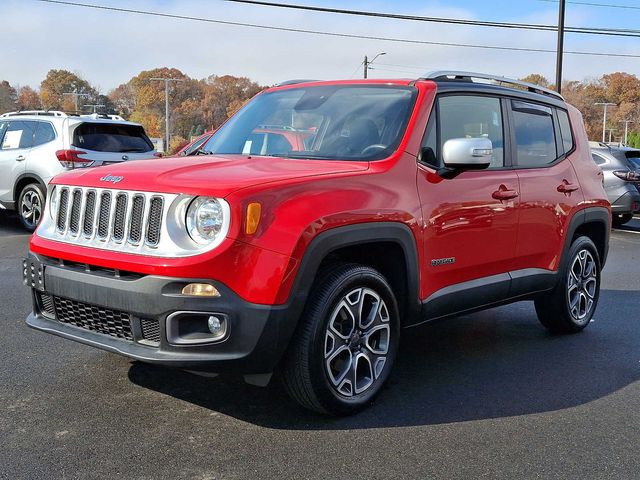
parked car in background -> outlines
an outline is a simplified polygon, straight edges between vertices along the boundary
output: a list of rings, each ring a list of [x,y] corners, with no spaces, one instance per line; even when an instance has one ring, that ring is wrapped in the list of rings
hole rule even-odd
[[[0,209],[14,209],[18,212],[22,225],[28,230],[33,231],[40,220],[44,210],[46,186],[52,177],[66,170],[112,164],[128,160],[153,158],[157,155],[151,142],[140,124],[125,121],[122,117],[111,115],[72,115],[57,111],[23,111],[0,114]]]
[[[205,132],[205,133],[197,137],[192,141],[181,148],[176,152],[175,156],[188,156],[197,154],[199,150],[211,137],[216,130]]]
[[[614,226],[620,226],[630,221],[635,213],[640,212],[640,150],[627,147],[619,147],[611,146],[605,143],[590,142],[593,160],[602,170],[604,174],[604,184],[607,195],[612,207],[612,218]]]

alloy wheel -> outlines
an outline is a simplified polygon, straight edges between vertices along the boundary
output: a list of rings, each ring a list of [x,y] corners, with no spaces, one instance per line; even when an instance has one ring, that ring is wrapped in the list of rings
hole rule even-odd
[[[22,196],[20,207],[20,213],[26,226],[34,229],[38,224],[42,215],[43,201],[36,190],[28,189]]]
[[[577,254],[572,261],[567,280],[567,297],[570,313],[574,321],[581,324],[587,321],[596,299],[597,287],[597,268],[596,263],[591,253],[587,249],[582,249]]]
[[[389,352],[391,332],[389,312],[383,299],[372,289],[363,287],[352,290],[343,297],[333,311],[325,331],[324,348],[324,360],[326,374],[333,389],[342,396],[351,397],[365,393],[380,376],[384,369]]]

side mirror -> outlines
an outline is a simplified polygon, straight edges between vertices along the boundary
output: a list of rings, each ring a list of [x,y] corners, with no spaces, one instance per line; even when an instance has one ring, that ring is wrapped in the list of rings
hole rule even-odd
[[[490,140],[485,138],[455,138],[446,141],[443,146],[442,155],[445,167],[453,169],[465,170],[472,169],[483,169],[489,167],[493,153],[492,144]]]

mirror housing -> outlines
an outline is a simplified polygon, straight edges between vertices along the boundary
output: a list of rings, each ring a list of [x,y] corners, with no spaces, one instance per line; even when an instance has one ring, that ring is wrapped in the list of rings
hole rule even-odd
[[[455,138],[446,141],[443,146],[442,153],[443,162],[446,168],[460,170],[468,170],[483,169],[489,167],[493,153],[492,144],[490,140],[486,138]]]

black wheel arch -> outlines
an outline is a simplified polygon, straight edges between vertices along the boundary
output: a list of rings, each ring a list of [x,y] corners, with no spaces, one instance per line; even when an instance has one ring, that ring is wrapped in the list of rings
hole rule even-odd
[[[575,213],[571,220],[567,229],[566,239],[563,248],[561,262],[565,261],[573,241],[580,236],[586,236],[590,238],[597,247],[602,269],[605,265],[608,254],[609,246],[609,238],[612,220],[610,211],[606,208],[602,207],[588,207]]]

